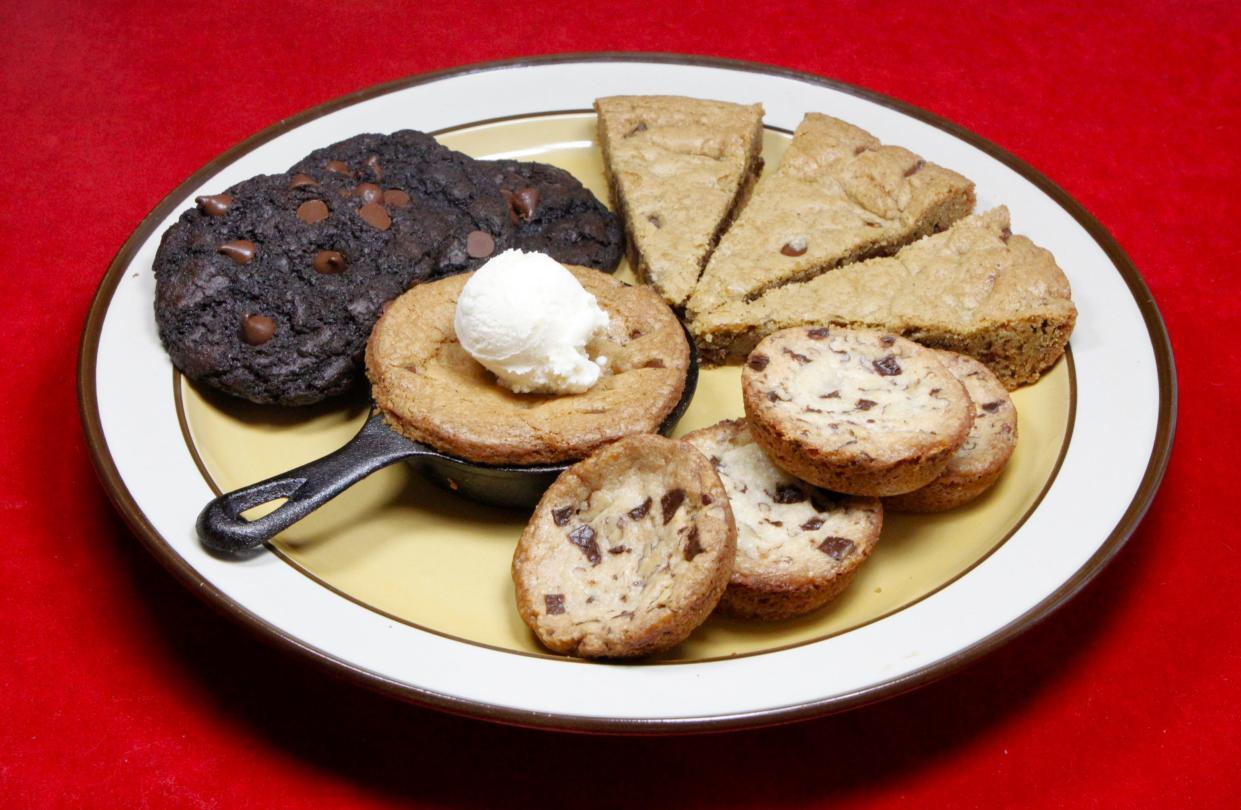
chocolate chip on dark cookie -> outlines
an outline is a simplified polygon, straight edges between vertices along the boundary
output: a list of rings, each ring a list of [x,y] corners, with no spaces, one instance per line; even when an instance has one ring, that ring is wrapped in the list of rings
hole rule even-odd
[[[274,321],[270,317],[259,314],[250,314],[243,317],[241,328],[242,340],[251,345],[260,345],[267,342],[274,336],[276,327]]]
[[[467,235],[466,242],[466,249],[469,256],[473,258],[485,258],[489,256],[494,252],[496,244],[494,238],[489,234],[483,231],[476,230],[471,232]]]
[[[338,251],[330,250],[320,250],[315,255],[312,264],[316,272],[324,274],[337,274],[345,271],[347,264],[344,258]]]
[[[383,193],[379,186],[373,183],[361,183],[355,188],[354,193],[364,204],[379,203],[382,199]]]
[[[199,211],[208,216],[217,217],[223,216],[228,210],[232,203],[232,197],[228,194],[217,194],[219,195],[203,196],[197,197],[195,201]]]
[[[253,261],[257,249],[255,244],[251,240],[239,239],[222,244],[218,249],[219,253],[229,258],[237,264],[248,264]]]
[[[407,192],[397,189],[388,189],[383,192],[382,198],[385,205],[401,208],[409,207],[411,203],[411,197]]]
[[[329,214],[329,210],[326,204],[321,200],[307,200],[299,206],[296,212],[298,218],[308,224],[313,224],[321,221],[327,218]]]
[[[359,217],[370,226],[381,231],[386,231],[391,225],[391,218],[383,206],[377,203],[371,202],[360,207],[357,212]]]

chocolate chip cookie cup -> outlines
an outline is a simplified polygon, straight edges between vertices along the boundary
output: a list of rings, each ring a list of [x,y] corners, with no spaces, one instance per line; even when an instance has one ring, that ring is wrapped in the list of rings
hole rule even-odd
[[[456,276],[416,287],[394,301],[374,328],[367,349],[367,369],[376,402],[394,431],[471,462],[492,465],[527,465],[571,462],[582,459],[601,446],[631,434],[656,432],[681,400],[691,362],[689,341],[674,314],[651,288],[629,286],[602,272],[570,265],[568,269],[609,315],[607,331],[588,345],[590,357],[602,358],[602,375],[587,392],[569,395],[515,393],[497,382],[496,377],[468,354],[456,336],[453,322],[457,299],[471,276]]]

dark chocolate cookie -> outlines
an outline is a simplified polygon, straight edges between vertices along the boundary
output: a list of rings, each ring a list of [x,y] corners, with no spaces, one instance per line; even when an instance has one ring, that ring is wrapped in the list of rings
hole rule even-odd
[[[514,246],[517,227],[512,221],[508,204],[493,186],[488,165],[442,146],[430,136],[418,131],[403,130],[388,135],[362,134],[312,152],[289,170],[291,174],[303,173],[325,182],[354,186],[365,183],[401,190],[425,205],[453,209],[465,217],[468,225],[446,236],[432,274],[437,277],[474,269],[493,254]]]
[[[258,403],[307,404],[346,391],[359,379],[366,339],[383,303],[437,272],[445,243],[470,229],[471,221],[457,209],[427,203],[408,194],[352,178],[324,178],[303,174],[257,176],[214,196],[202,198],[165,233],[155,259],[156,290],[155,313],[160,335],[175,365],[189,377]]]
[[[383,303],[421,281],[475,269],[493,254],[512,247],[546,252],[562,262],[612,270],[620,257],[621,225],[571,174],[544,164],[478,161],[444,147],[424,133],[407,130],[387,135],[363,134],[312,152],[283,175],[259,176],[200,202],[166,232],[156,257],[156,316],[161,338],[178,368],[190,378],[258,403],[307,404],[347,391],[359,379],[366,339]]]
[[[563,263],[587,266],[610,273],[615,269],[624,251],[624,235],[620,220],[570,173],[557,167],[542,163],[505,160],[478,163],[488,169],[492,180],[509,205],[511,219],[516,228],[515,246],[527,251],[544,252]]]

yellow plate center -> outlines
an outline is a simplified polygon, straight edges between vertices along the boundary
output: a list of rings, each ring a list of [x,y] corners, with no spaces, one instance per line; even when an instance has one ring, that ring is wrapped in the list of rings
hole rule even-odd
[[[403,463],[371,475],[274,541],[278,555],[338,594],[402,622],[468,642],[529,654],[544,654],[517,614],[510,574],[511,557],[528,514],[478,505],[436,488]],[[1062,361],[1036,384],[1012,393],[1019,416],[1019,443],[1000,481],[979,501],[939,516],[886,514],[881,541],[848,590],[836,601],[810,615],[778,623],[745,622],[713,617],[685,642],[657,660],[694,661],[771,651],[835,635],[886,616],[938,590],[964,574],[1008,538],[1040,500],[1062,457],[1072,420],[1071,362]],[[201,389],[179,377],[180,410],[192,451],[215,488],[227,492],[321,457],[344,444],[360,427],[370,407],[365,395],[301,409],[253,405]],[[437,135],[443,144],[477,157],[534,160],[555,164],[573,173],[603,201],[608,196],[590,112],[497,121]],[[704,369],[694,398],[675,435],[743,415],[739,368]],[[763,152],[767,166],[777,166],[789,136],[768,130]],[[624,263],[617,275],[634,280]]]

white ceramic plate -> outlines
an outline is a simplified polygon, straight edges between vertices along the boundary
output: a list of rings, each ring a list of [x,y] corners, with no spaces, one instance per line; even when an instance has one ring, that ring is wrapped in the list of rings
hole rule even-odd
[[[439,708],[515,723],[585,730],[670,732],[767,724],[839,710],[931,681],[1014,636],[1059,606],[1101,570],[1132,532],[1153,496],[1168,460],[1175,418],[1175,386],[1170,347],[1157,310],[1136,271],[1104,229],[1050,181],[993,145],[924,111],[859,89],[780,69],[692,57],[602,54],[488,64],[417,77],[366,90],[311,110],[262,132],[204,167],[163,201],[122,248],[101,285],[84,332],[79,378],[83,420],[102,481],[138,536],[194,591],[275,639],[374,688]],[[976,180],[980,210],[1003,202],[1011,209],[1015,229],[1052,251],[1069,278],[1080,314],[1072,341],[1076,422],[1042,499],[1002,544],[946,586],[888,616],[815,642],[734,659],[651,666],[586,664],[498,649],[419,628],[358,604],[269,553],[238,563],[205,553],[194,534],[194,518],[213,494],[184,438],[169,362],[160,346],[152,316],[153,280],[150,270],[160,234],[198,194],[215,192],[256,173],[281,171],[312,149],[363,132],[415,128],[434,132],[491,120],[587,109],[598,95],[677,94],[765,104],[767,125],[791,131],[806,111],[829,112]]]

